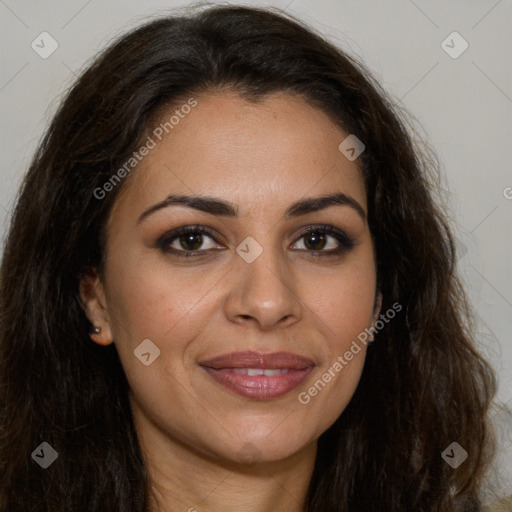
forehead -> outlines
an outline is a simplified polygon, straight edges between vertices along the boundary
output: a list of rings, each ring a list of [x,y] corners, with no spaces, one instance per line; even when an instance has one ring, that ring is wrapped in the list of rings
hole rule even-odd
[[[309,104],[302,98],[285,93],[273,94],[256,103],[250,102],[233,92],[225,93],[210,93],[195,97],[197,104],[193,108],[180,110],[179,104],[163,114],[159,122],[161,128],[167,122],[167,130],[160,141],[153,133],[153,127],[148,127],[154,146],[135,168],[118,201],[117,209],[122,208],[124,203],[129,202],[131,211],[139,211],[171,194],[202,194],[226,198],[239,205],[240,215],[262,213],[270,209],[283,208],[300,197],[325,193],[343,192],[352,196],[366,209],[366,201],[363,177],[356,161],[349,161],[337,147],[349,135],[331,121],[328,115]]]

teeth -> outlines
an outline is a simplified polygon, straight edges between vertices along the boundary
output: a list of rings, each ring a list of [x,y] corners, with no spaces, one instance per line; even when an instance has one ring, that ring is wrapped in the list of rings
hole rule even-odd
[[[288,372],[288,369],[272,369],[250,368],[245,368],[243,369],[234,369],[234,372],[240,374],[251,376],[262,376],[260,375],[269,376],[276,376]]]
[[[267,376],[273,376],[280,375],[280,374],[288,372],[288,370],[286,369],[265,369],[264,371],[264,375]]]

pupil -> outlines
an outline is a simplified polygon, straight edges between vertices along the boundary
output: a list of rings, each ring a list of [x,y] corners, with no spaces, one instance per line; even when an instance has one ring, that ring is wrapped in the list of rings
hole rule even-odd
[[[200,248],[202,241],[202,235],[199,233],[192,233],[180,236],[180,242],[183,248],[188,250],[192,250]],[[309,250],[317,250],[323,248],[325,240],[325,235],[321,234],[318,234],[318,232],[311,232],[306,236],[305,243]]]
[[[180,242],[184,249],[191,250],[196,249],[200,247],[202,243],[202,235],[198,233],[193,233],[189,234],[181,235]]]
[[[321,234],[320,235],[316,232],[311,232],[306,236],[305,243],[306,245],[309,250],[317,250],[323,248],[323,242],[325,242],[325,235]],[[316,246],[319,242],[320,243],[320,247]],[[308,242],[312,240],[312,244]]]

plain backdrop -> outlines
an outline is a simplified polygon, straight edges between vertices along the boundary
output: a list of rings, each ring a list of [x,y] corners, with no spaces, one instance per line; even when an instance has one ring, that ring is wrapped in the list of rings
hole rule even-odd
[[[458,266],[470,294],[479,322],[477,336],[484,352],[498,370],[500,381],[497,402],[512,406],[512,150],[512,0],[432,0],[276,0],[268,2],[239,2],[246,5],[270,5],[282,8],[305,21],[365,63],[396,102],[412,114],[440,159],[446,188],[449,192],[448,214],[456,231],[459,251]],[[38,2],[27,0],[0,0],[0,42],[2,50],[0,73],[1,135],[0,204],[0,238],[5,237],[18,186],[36,146],[62,95],[83,66],[112,39],[134,25],[187,3],[168,0],[46,0]],[[47,32],[59,46],[48,58],[42,58],[32,45],[45,38],[47,50],[51,42],[43,32]],[[511,424],[500,441],[502,462],[508,457],[512,460]],[[502,489],[512,484],[512,470],[509,465]]]

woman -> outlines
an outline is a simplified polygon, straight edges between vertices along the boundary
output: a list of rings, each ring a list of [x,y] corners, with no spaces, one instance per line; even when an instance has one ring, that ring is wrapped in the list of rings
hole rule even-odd
[[[80,77],[64,100],[34,158],[17,201],[1,267],[1,366],[0,509],[11,511],[199,511],[234,510],[303,512],[350,511],[481,511],[478,491],[493,448],[485,417],[495,389],[494,372],[474,349],[468,304],[454,271],[454,243],[448,224],[431,193],[436,184],[436,159],[414,145],[405,123],[364,67],[292,18],[269,10],[240,7],[213,7],[185,17],[164,17],[138,28],[109,46]]]

